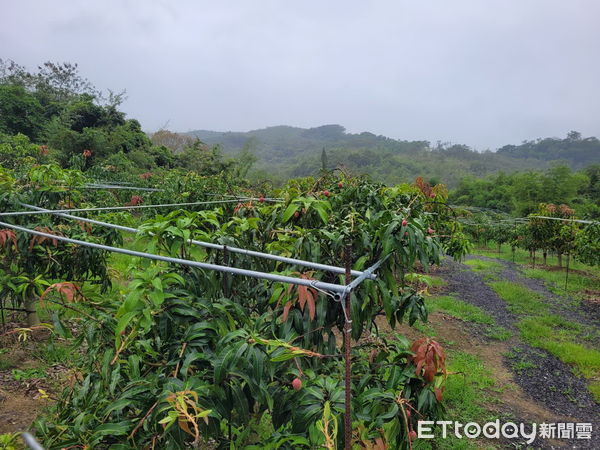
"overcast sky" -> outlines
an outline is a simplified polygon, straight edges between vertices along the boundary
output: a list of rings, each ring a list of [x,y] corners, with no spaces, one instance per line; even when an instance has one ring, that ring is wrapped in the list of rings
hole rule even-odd
[[[570,130],[578,130],[585,136],[600,134],[600,0],[426,0],[356,1],[352,0],[128,1],[4,0],[0,30],[0,56],[32,68],[46,60],[77,62],[83,75],[101,89],[127,90],[128,99],[122,106],[129,116],[139,119],[147,132],[165,126],[174,131],[201,129],[241,131],[282,124],[309,127],[338,122],[352,132],[368,131],[396,138],[464,143],[481,150],[540,137],[563,136]]]

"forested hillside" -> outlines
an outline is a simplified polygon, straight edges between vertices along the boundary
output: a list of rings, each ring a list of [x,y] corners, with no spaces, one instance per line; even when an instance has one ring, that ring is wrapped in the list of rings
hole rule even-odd
[[[558,161],[577,170],[591,163],[600,163],[600,141],[594,137],[584,138],[577,132],[570,132],[566,139],[549,138],[526,142],[520,145],[507,145],[495,152],[478,152],[465,145],[439,143],[434,146],[427,141],[402,141],[366,132],[355,134],[347,133],[341,125],[326,125],[308,129],[286,126],[279,126],[245,132],[219,132],[200,130],[187,133],[208,144],[220,144],[225,153],[234,154],[249,152],[257,157],[257,168],[268,168],[271,179],[274,166],[282,178],[308,175],[322,167],[322,153],[325,148],[328,166],[344,165],[351,169],[369,174],[381,181],[392,183],[412,180],[417,175],[436,181],[440,180],[451,186],[456,186],[461,178],[468,176],[481,177],[501,171],[510,172],[529,169],[543,169]]]

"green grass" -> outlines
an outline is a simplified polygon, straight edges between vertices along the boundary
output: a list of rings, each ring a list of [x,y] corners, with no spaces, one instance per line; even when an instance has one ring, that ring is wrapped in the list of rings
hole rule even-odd
[[[498,325],[494,325],[487,328],[486,333],[485,333],[487,337],[500,341],[506,341],[512,337],[512,333],[504,327]]]
[[[432,297],[426,300],[431,311],[441,310],[454,317],[462,320],[482,324],[493,325],[495,322],[493,318],[481,309],[475,306],[451,296],[442,296],[438,297]]]
[[[591,381],[588,386],[588,388],[594,397],[597,403],[600,403],[600,380],[594,380],[596,381]]]
[[[131,256],[119,253],[111,253],[108,264],[110,268],[116,272],[116,277],[117,281],[124,281],[134,259]],[[130,234],[123,233],[123,247],[132,250],[144,252],[147,251],[145,242],[141,240],[137,240]]]
[[[497,281],[489,283],[492,289],[507,303],[509,311],[515,314],[537,314],[547,312],[548,306],[541,300],[541,296],[525,287],[508,281]]]
[[[442,279],[443,278],[437,276],[429,275],[422,274],[423,279],[426,280],[430,287],[442,287],[446,285],[446,281]]]
[[[434,337],[437,336],[437,332],[433,326],[429,323],[424,323],[419,320],[418,320],[411,326],[415,329],[425,335],[430,337]]]
[[[499,280],[499,274],[503,269],[502,264],[494,261],[483,260],[479,259],[471,259],[464,262],[464,264],[468,265],[474,271],[481,274],[485,279],[492,280]]]
[[[529,361],[527,361],[521,360],[517,362],[512,366],[517,372],[521,372],[529,368],[535,368],[536,366],[535,364]]]
[[[543,269],[535,268],[537,269],[524,269],[523,272],[527,277],[544,280],[552,291],[558,294],[562,294],[566,293],[576,296],[586,289],[600,291],[600,278],[596,278],[590,275],[589,276],[578,273],[569,273],[566,292],[565,289],[565,271],[550,271]]]
[[[38,378],[42,378],[46,377],[46,372],[41,368],[30,368],[28,369],[13,369],[11,373],[13,377],[16,381],[21,381]]]
[[[6,370],[11,369],[17,367],[17,363],[12,356],[8,355],[0,355],[0,370]]]
[[[48,343],[40,344],[34,352],[34,356],[50,366],[56,364],[69,365],[73,360],[73,349],[68,345],[50,340]]]
[[[508,305],[509,310],[521,317],[516,325],[524,342],[530,345],[547,351],[565,363],[573,367],[575,373],[591,380],[590,391],[598,403],[600,403],[600,351],[577,342],[577,338],[586,331],[583,326],[572,322],[560,316],[546,313],[548,308],[543,302],[538,294],[520,285],[506,281],[489,283],[491,286]]]
[[[546,350],[557,357],[562,361],[576,368],[578,372],[587,378],[591,378],[600,375],[600,351],[585,346],[573,341],[573,329],[569,330],[558,326],[552,316],[527,317],[516,323],[520,331],[524,341],[533,346]]]
[[[486,256],[488,257],[501,259],[509,261],[513,261],[513,256],[510,247],[507,245],[503,245],[499,254],[496,247],[479,247],[470,252],[474,255]],[[584,271],[596,276],[600,277],[600,267],[590,266],[579,262],[571,258],[570,269]],[[516,249],[514,262],[524,265],[530,265],[531,261],[528,251],[521,249]],[[554,266],[558,267],[558,258],[554,255],[548,253],[547,262],[548,266]],[[541,251],[537,251],[536,264],[542,264],[543,260]],[[563,265],[566,265],[566,256],[563,256]]]
[[[503,341],[508,339],[512,336],[511,332],[503,327],[496,325],[494,318],[478,307],[465,302],[453,296],[448,295],[446,296],[432,297],[426,300],[426,302],[430,312],[441,311],[451,316],[464,321],[475,323],[486,326],[485,331],[486,336],[492,339]]]

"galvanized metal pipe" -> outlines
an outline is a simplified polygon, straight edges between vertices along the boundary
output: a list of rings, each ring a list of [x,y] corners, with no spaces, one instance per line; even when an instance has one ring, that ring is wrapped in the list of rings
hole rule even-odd
[[[526,218],[523,219],[527,220],[538,219],[538,218],[552,220],[566,221],[571,222],[589,224],[595,224],[600,223],[599,221],[594,221],[584,220],[565,218],[551,217],[545,216],[541,216],[533,215],[535,216],[530,216]]]
[[[269,273],[199,262],[136,251],[73,239],[7,223],[0,222],[0,226],[56,240],[94,248],[101,250],[170,263],[178,264],[191,267],[228,273],[271,281],[317,288],[329,292],[342,293],[346,292],[346,286],[318,281],[292,277]]]
[[[346,292],[349,293],[357,287],[366,279],[373,279],[374,273],[381,265],[384,262],[391,256],[391,252],[389,254],[382,258],[377,262],[373,265],[365,270],[362,275],[359,276],[350,283],[346,285]]]
[[[315,269],[327,272],[345,274],[345,268],[291,258],[228,246],[195,240],[190,240],[191,244],[207,248],[241,254],[252,257],[256,257]],[[50,210],[27,204],[21,203],[23,207],[29,208],[40,211],[47,211],[58,216],[81,221],[97,225],[132,233],[139,233],[138,229],[80,217]],[[352,270],[352,276],[363,276],[364,272]],[[370,279],[376,279],[376,276],[371,271],[366,277]]]
[[[232,203],[239,202],[239,200],[215,200],[213,201],[194,202],[184,203],[174,203],[168,204],[148,205],[126,206],[100,207],[54,210],[30,211],[0,212],[0,216],[13,216],[28,215],[61,213],[80,212],[106,211],[117,210],[126,210],[150,208],[175,207],[182,206],[191,206],[209,204]],[[259,199],[251,199],[255,201]]]
[[[27,432],[22,432],[21,436],[25,442],[28,447],[33,450],[44,450],[43,448],[31,434]]]
[[[90,189],[112,189],[133,190],[140,191],[159,192],[163,191],[162,189],[131,186],[119,185],[102,184],[96,183],[90,183],[83,186],[83,188]]]

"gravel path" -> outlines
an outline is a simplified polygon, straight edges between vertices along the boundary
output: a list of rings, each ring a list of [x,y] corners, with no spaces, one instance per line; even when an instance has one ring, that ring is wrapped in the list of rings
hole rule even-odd
[[[498,324],[512,331],[514,344],[509,355],[505,356],[505,362],[514,374],[516,383],[539,404],[559,415],[572,417],[574,422],[593,423],[592,441],[579,440],[561,441],[569,444],[568,448],[589,448],[600,449],[600,406],[596,403],[586,387],[586,380],[575,376],[570,367],[546,351],[526,345],[518,338],[519,333],[514,325],[517,318],[507,310],[506,304],[485,282],[478,274],[471,270],[469,266],[455,262],[447,258],[438,273],[447,283],[447,290],[462,300],[479,307],[495,318]],[[577,308],[574,302],[549,292],[542,281],[524,277],[518,270],[518,266],[511,262],[482,257],[480,258],[503,263],[504,269],[501,275],[503,279],[519,283],[539,293],[548,301],[551,311],[564,316],[568,304],[567,318],[595,328],[599,326],[596,320]],[[544,442],[536,441],[535,445],[553,448]]]

